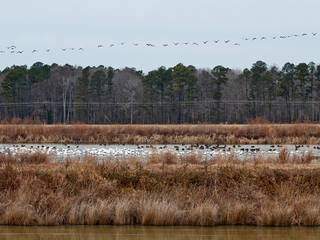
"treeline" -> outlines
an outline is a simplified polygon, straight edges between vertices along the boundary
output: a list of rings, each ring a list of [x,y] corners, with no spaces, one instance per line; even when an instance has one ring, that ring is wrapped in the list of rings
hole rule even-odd
[[[96,124],[109,123],[215,123],[223,122],[234,123],[243,123],[251,119],[262,118],[272,122],[295,122],[320,121],[320,66],[312,62],[296,64],[287,63],[281,68],[274,66],[268,66],[264,61],[257,61],[250,69],[234,70],[219,65],[211,69],[197,69],[193,66],[187,66],[179,64],[171,68],[161,67],[148,73],[144,73],[133,68],[117,69],[103,66],[82,68],[69,65],[60,66],[56,64],[48,65],[38,62],[29,67],[25,66],[15,66],[9,67],[0,72],[1,95],[0,100],[0,121],[9,121],[14,118],[29,119],[39,119],[43,122],[51,124],[56,123],[74,123],[79,122]]]

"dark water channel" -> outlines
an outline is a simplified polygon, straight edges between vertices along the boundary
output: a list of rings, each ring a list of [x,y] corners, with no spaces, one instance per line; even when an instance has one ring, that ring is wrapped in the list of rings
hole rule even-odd
[[[320,228],[292,227],[292,228],[248,227],[233,226],[209,227],[149,227],[105,226],[77,226],[55,227],[22,227],[0,226],[0,240],[39,240],[45,239],[64,240],[68,239],[75,240],[106,240],[111,239],[122,240],[126,239],[131,240],[178,240],[205,239],[238,240],[251,240],[255,239],[264,240],[274,240],[299,239],[316,240],[320,239]]]

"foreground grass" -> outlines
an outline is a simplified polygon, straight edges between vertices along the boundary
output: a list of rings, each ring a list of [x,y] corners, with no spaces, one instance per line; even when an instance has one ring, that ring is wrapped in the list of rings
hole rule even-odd
[[[0,125],[0,143],[73,143],[118,144],[320,144],[320,124],[251,124],[249,125]]]
[[[48,161],[48,156],[43,154],[19,155],[13,157],[0,155],[0,224],[15,225],[107,224],[120,225],[134,224],[149,225],[190,225],[205,226],[237,224],[268,226],[290,226],[294,225],[309,226],[320,225],[320,164],[312,163],[309,155],[290,159],[284,150],[277,158],[267,159],[260,157],[242,162],[235,156],[224,157],[220,156],[211,161],[199,162],[200,156],[194,155],[179,157],[171,153],[155,154],[142,163],[138,158],[122,159],[110,159],[100,162],[88,156],[81,162],[74,159],[61,163]]]

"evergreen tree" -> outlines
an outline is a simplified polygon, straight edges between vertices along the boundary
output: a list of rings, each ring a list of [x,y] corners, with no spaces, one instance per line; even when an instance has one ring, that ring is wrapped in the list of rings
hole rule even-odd
[[[50,76],[50,66],[48,65],[44,65],[44,64],[40,62],[36,62],[36,63],[32,65],[30,69],[28,71],[28,75],[31,82],[32,83],[36,83],[41,82],[44,80],[48,79]]]
[[[189,67],[189,68],[180,63],[173,68],[172,73],[172,86],[171,93],[174,98],[177,102],[178,108],[178,117],[177,121],[180,125],[182,122],[182,102],[186,100],[192,100],[196,98],[196,82],[197,80],[194,74],[193,68]]]
[[[26,66],[13,66],[7,73],[5,77],[1,83],[2,90],[2,94],[5,98],[6,96],[7,101],[14,102],[22,102],[26,99],[26,95],[28,87],[27,68]]]
[[[105,89],[104,91],[105,86],[107,83],[107,76],[106,74],[102,69],[95,71],[92,76],[89,85],[89,91],[91,99],[95,99],[96,100],[101,101],[101,97],[105,94]]]

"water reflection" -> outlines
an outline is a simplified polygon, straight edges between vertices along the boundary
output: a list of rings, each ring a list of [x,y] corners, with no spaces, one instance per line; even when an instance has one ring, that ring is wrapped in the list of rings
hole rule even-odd
[[[320,239],[320,228],[301,228],[297,227],[289,228],[273,228],[251,227],[164,227],[128,227],[100,226],[81,226],[59,227],[13,227],[2,226],[0,229],[0,240],[34,240],[45,239],[64,240],[68,239],[73,240],[106,240],[110,239],[121,240],[127,239],[132,240],[140,239],[138,240],[187,240],[196,239],[205,240],[209,239],[222,240],[257,240],[300,239],[309,239],[311,240]]]

